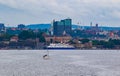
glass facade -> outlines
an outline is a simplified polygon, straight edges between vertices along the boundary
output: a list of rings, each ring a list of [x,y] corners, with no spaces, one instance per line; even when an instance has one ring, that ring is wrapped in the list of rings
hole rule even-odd
[[[5,25],[2,23],[0,23],[0,31],[5,29]]]
[[[53,34],[56,36],[62,36],[65,31],[67,34],[70,34],[72,25],[72,20],[70,19],[63,19],[65,20],[58,21],[54,21],[53,24]]]

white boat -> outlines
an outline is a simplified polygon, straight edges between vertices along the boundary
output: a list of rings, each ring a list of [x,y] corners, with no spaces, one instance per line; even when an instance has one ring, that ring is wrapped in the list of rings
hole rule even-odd
[[[47,45],[47,49],[75,49],[75,47],[71,45],[63,43],[51,43],[48,47]]]

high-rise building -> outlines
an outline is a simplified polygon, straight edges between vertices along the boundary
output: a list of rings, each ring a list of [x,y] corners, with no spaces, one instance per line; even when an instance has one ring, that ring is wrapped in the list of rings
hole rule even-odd
[[[70,34],[72,27],[72,19],[68,19],[70,18],[59,21],[53,21],[53,34],[56,36],[62,36],[64,32],[65,33]]]
[[[63,20],[60,21],[64,23],[64,30],[68,35],[71,31],[72,27],[72,19],[68,19],[70,18]]]
[[[2,23],[0,23],[0,31],[6,30],[5,29],[5,25]]]
[[[53,34],[57,36],[61,36],[63,34],[64,28],[64,23],[59,21],[55,21],[53,24]]]

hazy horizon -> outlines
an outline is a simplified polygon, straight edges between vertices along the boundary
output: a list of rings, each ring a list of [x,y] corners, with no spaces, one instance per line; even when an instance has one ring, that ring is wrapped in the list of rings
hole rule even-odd
[[[64,19],[69,17],[73,20],[73,24],[77,24],[79,21],[80,25],[90,25],[90,21],[91,23],[92,21],[94,26],[97,22],[100,26],[106,26],[104,25],[111,27],[119,27],[120,21],[119,22],[120,18],[120,0],[100,0],[102,1],[94,0],[68,0],[70,1],[62,0],[27,0],[0,0],[0,10],[1,8],[0,17],[0,23],[5,23],[5,25],[10,26],[15,26],[19,24],[36,24],[47,23],[51,23],[53,19],[59,20]]]

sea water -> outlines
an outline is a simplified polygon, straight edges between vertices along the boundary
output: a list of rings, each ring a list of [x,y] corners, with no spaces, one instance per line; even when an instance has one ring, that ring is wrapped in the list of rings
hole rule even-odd
[[[42,56],[48,52],[45,50],[0,50],[0,76],[120,76],[120,51],[118,50],[74,50],[70,51],[66,50],[49,50],[48,49],[50,58],[48,60],[44,60]]]

